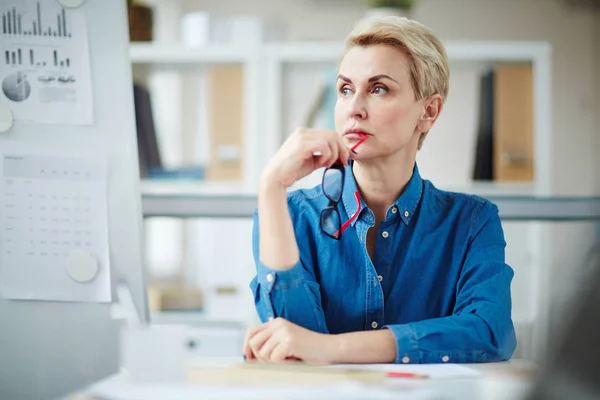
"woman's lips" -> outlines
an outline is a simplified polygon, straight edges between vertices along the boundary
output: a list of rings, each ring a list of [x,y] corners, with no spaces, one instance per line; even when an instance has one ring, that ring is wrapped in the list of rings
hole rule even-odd
[[[343,136],[349,140],[362,140],[366,135],[367,134],[361,133],[347,133]]]

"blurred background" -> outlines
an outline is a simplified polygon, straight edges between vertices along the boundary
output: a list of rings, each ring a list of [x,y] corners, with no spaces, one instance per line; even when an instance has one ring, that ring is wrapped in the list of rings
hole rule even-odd
[[[600,199],[600,132],[600,13],[595,0],[432,0],[394,1],[340,0],[137,0],[129,3],[130,53],[133,74],[145,227],[146,266],[153,323],[183,322],[197,329],[199,354],[239,356],[246,327],[258,322],[248,284],[254,274],[251,235],[257,180],[263,166],[290,133],[299,125],[333,129],[336,66],[345,38],[357,20],[367,15],[394,14],[413,18],[433,29],[447,46],[451,70],[450,93],[443,112],[417,157],[422,176],[441,188],[479,194],[497,203],[501,211],[507,243],[507,262],[514,268],[513,315],[520,344],[514,357],[536,359],[579,286],[581,278],[600,250],[600,216],[591,211]],[[311,186],[320,182],[320,170],[293,187]]]

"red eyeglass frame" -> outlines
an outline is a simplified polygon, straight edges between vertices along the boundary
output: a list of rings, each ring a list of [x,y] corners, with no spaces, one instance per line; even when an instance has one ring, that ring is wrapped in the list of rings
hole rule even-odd
[[[343,233],[357,217],[361,210],[361,202],[360,193],[357,189],[354,194],[356,200],[357,206],[357,210],[341,227],[341,228],[332,235],[334,239],[339,239],[341,233]],[[355,149],[359,146],[366,140],[368,136],[366,134],[362,134],[361,140],[356,143],[352,148],[351,146],[351,151],[356,154]],[[324,172],[324,176],[327,171],[328,167]],[[339,200],[335,205],[339,204]],[[338,218],[339,216],[339,210],[338,212]]]

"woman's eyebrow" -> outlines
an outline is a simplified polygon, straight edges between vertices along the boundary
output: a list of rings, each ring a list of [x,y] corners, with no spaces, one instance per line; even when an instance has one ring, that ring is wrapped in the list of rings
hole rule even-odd
[[[388,75],[383,74],[379,74],[369,78],[368,82],[372,82],[383,79],[387,79],[391,80],[399,85],[398,81],[397,81]],[[352,83],[351,79],[340,74],[337,77],[337,79],[344,81],[348,83]]]
[[[383,79],[387,79],[391,80],[396,83],[399,84],[396,80],[389,76],[384,74],[379,74],[381,75],[372,76],[374,77],[369,78],[369,82],[372,82]]]

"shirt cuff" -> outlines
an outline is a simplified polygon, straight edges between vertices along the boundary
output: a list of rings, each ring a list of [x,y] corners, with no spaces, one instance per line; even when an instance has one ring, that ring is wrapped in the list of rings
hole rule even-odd
[[[382,327],[389,329],[395,337],[397,346],[397,357],[394,363],[401,363],[405,364],[412,363],[421,363],[421,353],[419,349],[418,343],[415,330],[409,324],[399,324],[397,325],[389,325]]]
[[[257,280],[261,287],[265,289],[267,293],[269,293],[274,290],[282,290],[294,288],[304,283],[303,267],[300,261],[291,268],[287,270],[274,270],[267,267],[260,261],[257,264]]]

